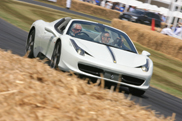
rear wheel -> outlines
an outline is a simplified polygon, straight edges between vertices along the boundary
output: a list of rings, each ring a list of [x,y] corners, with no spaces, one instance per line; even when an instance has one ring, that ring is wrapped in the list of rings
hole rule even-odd
[[[55,69],[58,68],[58,64],[60,59],[61,49],[61,42],[60,41],[58,42],[57,43],[55,46],[52,56],[50,63],[50,67]]]
[[[145,92],[145,91],[133,88],[130,87],[129,90],[130,93],[134,95],[139,96],[143,95]]]
[[[28,53],[27,57],[30,58],[34,58],[33,52],[34,46],[35,30],[31,30],[30,34],[29,35],[26,48],[26,52],[28,52]]]

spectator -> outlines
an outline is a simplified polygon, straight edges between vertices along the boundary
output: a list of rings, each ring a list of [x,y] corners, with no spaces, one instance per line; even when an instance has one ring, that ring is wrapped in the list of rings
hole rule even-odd
[[[121,11],[120,10],[119,3],[113,3],[112,9],[115,10]]]
[[[96,5],[100,6],[101,2],[100,0],[95,0]]]
[[[162,22],[166,22],[166,18],[163,14],[161,18]]]
[[[106,0],[105,2],[105,0],[102,0],[100,6],[105,7]]]
[[[120,6],[120,10],[118,11],[123,12],[124,12],[125,8],[125,7],[124,3],[121,8]]]
[[[66,3],[66,8],[69,9],[71,8],[71,1],[73,0],[67,0]]]
[[[161,33],[165,35],[172,36],[174,37],[175,35],[173,32],[169,27],[168,29],[168,25],[165,25],[165,28],[162,29]]]
[[[111,1],[106,1],[105,8],[110,9],[111,9],[111,8],[113,5]]]
[[[129,8],[129,12],[133,12],[131,11],[135,10],[135,8],[136,7],[132,6]]]
[[[178,36],[181,34],[182,29],[182,25],[179,23],[178,22],[177,28],[174,34]]]
[[[127,12],[129,12],[129,10],[131,7],[131,5],[128,5],[127,8]]]

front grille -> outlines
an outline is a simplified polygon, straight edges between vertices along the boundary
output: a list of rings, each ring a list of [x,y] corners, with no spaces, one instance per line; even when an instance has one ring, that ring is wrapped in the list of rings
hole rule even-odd
[[[103,70],[98,68],[86,65],[82,64],[78,64],[79,71],[80,70],[84,72],[98,76],[100,76],[101,73],[103,73]]]
[[[124,75],[122,75],[122,82],[129,84],[131,84],[139,86],[144,83],[144,80],[133,77]]]
[[[79,63],[78,66],[79,70],[83,71],[83,72],[91,74],[96,76],[100,76],[101,73],[104,74],[104,78],[106,78],[118,81],[119,77],[119,74],[115,74],[111,72],[104,72],[102,69],[95,67],[82,64]],[[122,80],[120,80],[124,83],[130,84],[134,85],[139,86],[143,84],[145,80],[140,79],[133,77],[125,75],[122,75]]]

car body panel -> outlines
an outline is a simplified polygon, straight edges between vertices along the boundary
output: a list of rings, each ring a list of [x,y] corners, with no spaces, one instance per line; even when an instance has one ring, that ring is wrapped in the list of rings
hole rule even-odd
[[[121,14],[119,18],[121,19],[125,19],[123,20],[127,19],[129,21],[140,23],[144,24],[151,25],[152,21],[153,18],[155,21],[155,26],[160,27],[161,25],[161,21],[160,16],[152,12],[141,10],[138,11],[143,11],[143,14],[136,13],[130,12],[125,12],[122,14]],[[138,10],[137,8],[136,10]]]
[[[54,26],[62,19],[59,19],[49,23],[42,20],[35,21],[30,28],[34,27],[35,29],[34,50],[34,54],[35,58],[39,53],[41,53],[51,60],[54,48],[58,40],[61,42],[61,52],[60,60],[58,66],[61,70],[68,71],[72,71],[76,73],[81,74],[92,77],[99,78],[103,78],[104,80],[116,83],[119,83],[128,87],[131,87],[142,90],[148,90],[153,71],[153,63],[151,59],[145,55],[139,54],[136,49],[133,43],[127,35],[122,31],[111,27],[112,30],[120,32],[127,37],[127,41],[131,41],[129,46],[132,45],[135,51],[131,52],[123,49],[120,49],[116,47],[93,41],[86,40],[74,37],[67,34],[73,22],[77,21],[94,23],[95,25],[99,23],[84,20],[76,19],[72,19],[67,23],[65,28],[63,32],[59,32]],[[129,83],[131,82],[118,82],[119,77],[120,75],[124,81],[126,76],[128,76],[135,79],[144,81],[140,85],[134,84]],[[96,68],[102,71],[104,77],[100,77],[100,75],[96,75],[92,73],[87,72],[91,68]],[[73,41],[82,49],[84,50],[85,54],[83,55],[78,54],[73,45]],[[149,64],[149,68],[147,72],[142,71],[141,67],[147,63],[147,59]],[[89,67],[87,71],[82,70],[82,67]],[[94,30],[90,30],[90,32],[94,32]],[[97,36],[97,31],[92,35],[96,34]],[[105,25],[101,26],[110,27]]]

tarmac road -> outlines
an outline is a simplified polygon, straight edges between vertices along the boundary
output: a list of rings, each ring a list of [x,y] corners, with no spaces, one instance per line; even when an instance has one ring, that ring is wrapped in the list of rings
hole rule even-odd
[[[168,116],[172,116],[172,113],[176,113],[176,120],[174,121],[182,121],[182,100],[180,99],[163,92],[154,88],[150,87],[142,97],[140,97],[132,96],[131,99],[132,100],[139,104],[143,106],[149,106],[148,109],[151,109],[157,111],[155,112],[159,112],[157,114],[163,115],[166,117]],[[13,53],[22,56],[25,54],[25,42],[28,35],[28,33],[20,29],[1,19],[0,20],[0,48],[6,50],[11,50],[12,52]],[[36,1],[30,0],[22,0],[20,1],[32,2],[36,2],[36,4],[46,5],[49,7],[53,7],[54,9],[54,6],[45,4],[46,3],[41,3]],[[123,87],[121,87],[121,91],[125,91],[125,95],[128,96],[128,89]],[[59,8],[63,11],[64,10],[67,12],[72,12],[68,10],[63,8]],[[73,13],[76,14],[77,14],[77,12]],[[88,16],[91,17],[93,16]]]

